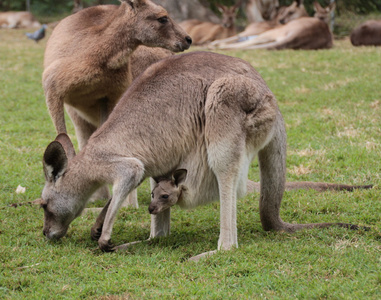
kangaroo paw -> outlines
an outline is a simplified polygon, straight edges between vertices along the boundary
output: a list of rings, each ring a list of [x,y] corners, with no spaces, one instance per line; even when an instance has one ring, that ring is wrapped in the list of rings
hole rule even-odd
[[[102,239],[98,240],[98,244],[100,249],[104,252],[111,252],[115,251],[115,245],[110,242],[112,241],[108,240],[100,240]]]
[[[102,227],[93,226],[91,229],[91,238],[96,241],[98,241],[101,235],[102,231]]]

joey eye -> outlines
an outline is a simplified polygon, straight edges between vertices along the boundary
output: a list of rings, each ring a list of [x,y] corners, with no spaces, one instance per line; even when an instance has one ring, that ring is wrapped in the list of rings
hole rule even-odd
[[[166,17],[161,17],[157,19],[158,22],[162,24],[164,24],[168,22],[168,17],[164,16]]]
[[[170,196],[166,194],[161,196],[163,199],[168,199],[169,197]]]

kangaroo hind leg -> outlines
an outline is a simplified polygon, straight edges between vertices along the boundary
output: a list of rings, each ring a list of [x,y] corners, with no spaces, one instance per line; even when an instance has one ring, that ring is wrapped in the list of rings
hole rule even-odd
[[[244,194],[240,190],[245,188],[249,164],[259,149],[268,138],[275,116],[274,108],[260,91],[263,83],[259,82],[257,87],[254,79],[243,76],[224,77],[215,81],[209,89],[205,109],[205,135],[208,157],[208,163],[218,179],[221,208],[221,228],[218,248],[225,250],[238,246],[237,240],[236,217],[236,206],[237,194]]]

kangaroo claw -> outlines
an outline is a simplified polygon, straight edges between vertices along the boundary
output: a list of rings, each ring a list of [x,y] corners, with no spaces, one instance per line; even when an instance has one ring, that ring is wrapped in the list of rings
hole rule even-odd
[[[105,241],[99,240],[98,243],[100,249],[104,252],[111,252],[115,251],[115,246],[116,245],[112,244],[110,240]]]
[[[102,227],[92,227],[91,230],[91,238],[96,241],[98,241],[101,235],[102,231]]]

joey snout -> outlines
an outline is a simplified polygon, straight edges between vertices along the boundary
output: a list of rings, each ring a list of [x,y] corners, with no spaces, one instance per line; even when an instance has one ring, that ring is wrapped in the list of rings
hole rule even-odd
[[[154,214],[154,215],[159,213],[160,211],[159,212],[159,208],[155,203],[151,203],[148,208],[148,210],[150,214]]]

